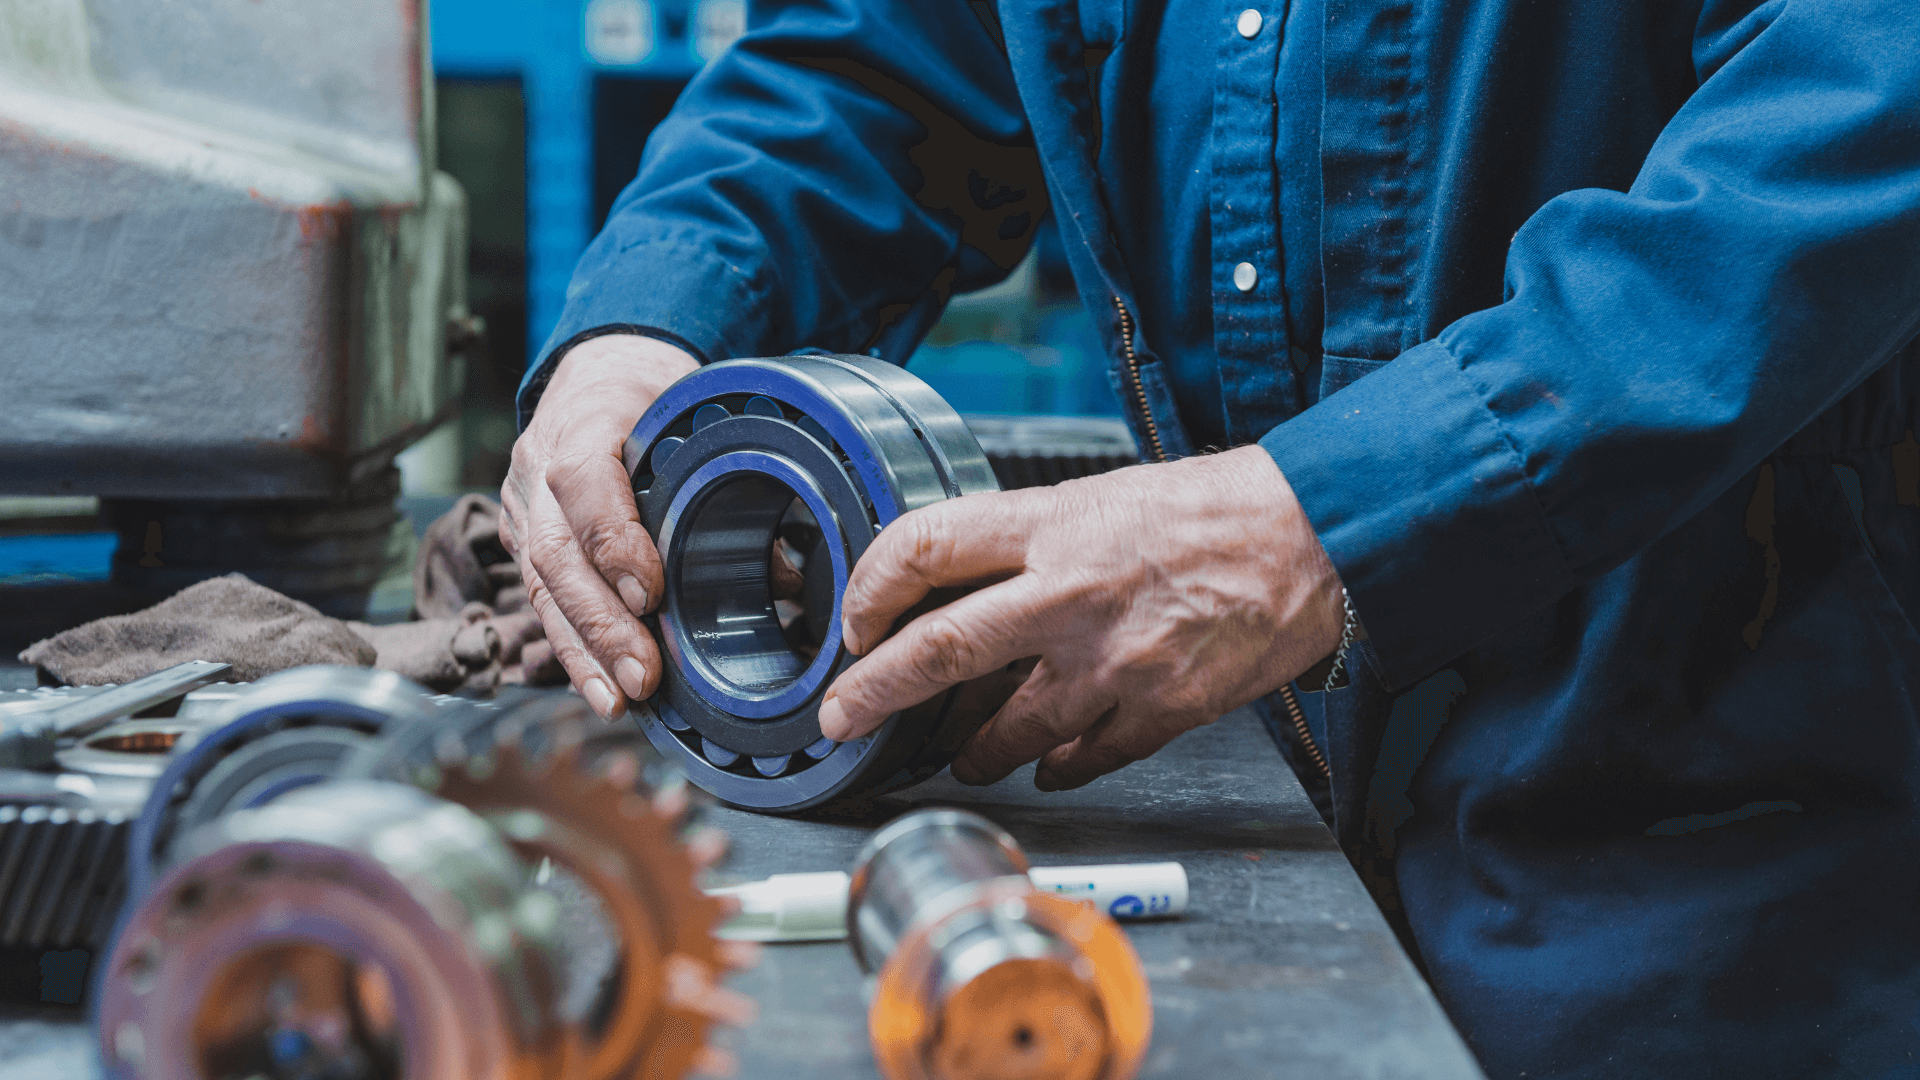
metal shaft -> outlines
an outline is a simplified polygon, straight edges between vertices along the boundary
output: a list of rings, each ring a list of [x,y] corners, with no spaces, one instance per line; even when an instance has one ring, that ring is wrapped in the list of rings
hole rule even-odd
[[[868,1022],[876,1059],[888,1080],[1120,1080],[1133,1076],[1143,1059],[1152,1023],[1145,978],[1126,938],[1109,918],[1089,906],[1035,890],[1026,872],[1028,861],[1010,836],[977,814],[934,808],[906,815],[880,831],[864,847],[851,874],[847,921],[856,962],[875,977]]]
[[[876,834],[863,849],[854,869],[848,908],[849,938],[857,963],[869,974],[884,965],[915,923],[935,921],[972,896],[977,886],[997,881],[1026,880],[1027,860],[1012,837],[980,816],[959,810],[929,810],[903,816]]]

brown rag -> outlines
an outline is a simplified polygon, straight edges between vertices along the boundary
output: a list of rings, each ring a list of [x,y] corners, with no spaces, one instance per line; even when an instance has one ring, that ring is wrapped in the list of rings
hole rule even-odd
[[[368,666],[376,662],[377,650],[338,620],[331,619],[310,606],[259,585],[237,573],[200,582],[141,612],[96,620],[34,644],[18,655],[66,684],[125,683],[193,658],[232,664],[234,681],[251,681],[285,668],[316,663]]]
[[[472,602],[454,617],[429,619],[383,626],[354,622],[347,623],[353,632],[372,644],[380,655],[374,666],[395,671],[435,690],[485,692],[503,683],[548,684],[567,681],[544,639],[544,629],[532,611],[497,616],[484,603]]]
[[[503,615],[529,609],[527,595],[517,566],[499,538],[500,505],[484,495],[468,494],[428,527],[420,543],[413,572],[415,618],[428,619],[460,616],[475,600],[488,606],[494,613]]]
[[[250,681],[279,670],[312,663],[372,666],[397,672],[436,691],[487,691],[503,683],[558,684],[567,681],[536,615],[529,609],[516,567],[497,538],[499,506],[483,496],[468,495],[429,528],[414,569],[416,621],[386,626],[336,620],[237,574],[201,582],[144,611],[94,621],[30,646],[19,657],[68,685],[123,683],[193,658],[233,664],[235,680]]]

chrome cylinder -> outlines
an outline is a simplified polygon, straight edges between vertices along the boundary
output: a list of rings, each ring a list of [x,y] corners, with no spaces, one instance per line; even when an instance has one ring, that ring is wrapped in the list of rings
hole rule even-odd
[[[1127,939],[1111,919],[1091,906],[1035,890],[1027,876],[1028,862],[1010,835],[977,814],[933,808],[908,814],[882,829],[864,846],[851,873],[847,916],[849,940],[857,963],[874,978],[869,1013],[870,1036],[882,1073],[891,1080],[1025,1080],[1125,1080],[1138,1070],[1151,1034],[1151,1013],[1145,977]]]

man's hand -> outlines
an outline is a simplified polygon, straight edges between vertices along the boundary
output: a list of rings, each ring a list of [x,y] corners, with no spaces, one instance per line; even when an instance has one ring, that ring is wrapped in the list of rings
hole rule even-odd
[[[514,445],[509,473],[502,487],[501,540],[519,564],[531,602],[575,688],[598,714],[609,719],[623,711],[627,700],[644,700],[657,686],[661,662],[651,633],[637,620],[659,600],[663,586],[661,563],[640,521],[620,452],[635,423],[663,390],[699,364],[686,351],[654,338],[611,334],[589,340],[571,349],[558,365],[529,426]]]
[[[1248,447],[1209,457],[1134,467],[1053,487],[967,497],[916,510],[883,530],[851,575],[843,606],[847,648],[865,655],[832,685],[818,715],[825,735],[843,741],[873,730],[890,714],[1024,657],[1039,661],[1021,689],[963,747],[951,767],[962,783],[991,784],[1027,761],[1041,759],[1035,785],[1046,791],[1075,787],[1152,754],[1176,736],[1279,687],[1337,648],[1342,625],[1341,584],[1286,480],[1264,449]],[[992,584],[921,616],[883,641],[892,622],[935,587]]]

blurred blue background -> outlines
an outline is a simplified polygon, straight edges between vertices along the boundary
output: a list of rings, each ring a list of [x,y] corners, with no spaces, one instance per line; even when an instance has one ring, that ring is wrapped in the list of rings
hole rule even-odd
[[[558,319],[571,269],[617,195],[634,176],[647,138],[693,75],[744,31],[751,11],[744,0],[444,0],[432,7],[433,57],[437,75],[439,161],[469,189],[474,221],[471,265],[475,310],[489,320],[490,370],[475,373],[462,422],[463,482],[484,487],[503,466],[513,431],[506,403],[528,358]],[[1056,233],[1048,222],[1030,260],[1004,286],[958,299],[909,366],[966,412],[1118,415],[1119,409],[1093,345],[1091,327],[1074,298]]]

